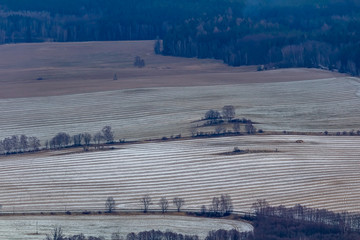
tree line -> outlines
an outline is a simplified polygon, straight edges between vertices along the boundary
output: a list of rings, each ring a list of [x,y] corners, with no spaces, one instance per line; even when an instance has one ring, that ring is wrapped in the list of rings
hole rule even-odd
[[[0,140],[0,154],[10,154],[28,152],[38,151],[41,147],[40,140],[36,137],[31,136],[29,137],[23,134],[19,136],[18,135],[14,135],[10,137],[5,138],[2,140]]]
[[[359,2],[350,0],[342,1],[330,0],[319,2],[304,1],[281,1],[254,1],[245,7],[243,14],[238,15],[229,9],[218,15],[210,17],[192,18],[170,30],[163,39],[163,54],[186,57],[211,58],[220,59],[230,66],[252,65],[260,65],[258,70],[286,67],[316,67],[359,75],[360,71],[360,22],[359,18],[360,6]]]
[[[222,193],[220,197],[213,197],[212,202],[208,208],[203,204],[200,211],[200,215],[217,217],[230,215],[233,211],[233,206],[232,201],[230,195]],[[139,202],[144,213],[148,212],[151,205],[153,205],[153,199],[148,195],[144,195]],[[116,211],[116,203],[113,197],[108,197],[105,202],[105,212],[110,213]],[[157,204],[162,213],[166,213],[168,210],[170,205],[169,200],[165,197],[161,197]],[[172,200],[172,205],[176,208],[177,212],[180,212],[182,207],[185,205],[185,199],[178,197],[174,197]]]
[[[68,146],[72,146],[76,147],[81,146],[83,147],[85,151],[89,150],[90,145],[92,140],[95,149],[100,148],[102,142],[110,143],[114,143],[114,132],[110,126],[104,126],[101,131],[96,132],[93,136],[88,132],[77,134],[71,136],[64,132],[60,132],[49,141],[47,140],[45,143],[45,149],[49,149],[54,150],[63,148]]]
[[[98,149],[102,147],[101,143],[108,143],[106,144],[114,143],[114,132],[110,126],[104,126],[101,130],[92,135],[90,133],[86,132],[70,136],[68,133],[62,132],[57,133],[54,137],[49,140],[46,140],[43,146],[43,149],[58,150],[67,147],[71,146],[76,147],[82,146],[85,152],[90,149],[91,143],[94,148]],[[14,154],[19,153],[39,151],[42,147],[39,139],[33,136],[29,137],[25,135],[14,135],[0,140],[0,154]],[[118,140],[121,142],[124,140]]]
[[[150,1],[144,0],[101,1],[97,0],[60,1],[50,0],[46,1],[36,0],[0,0],[0,43],[34,42],[53,41],[59,42],[78,41],[139,40],[152,40],[158,37],[164,40],[162,48],[157,41],[155,52],[170,55],[176,56],[220,59],[231,66],[258,65],[260,70],[282,67],[316,67],[359,75],[360,63],[360,3],[355,0],[339,0],[311,1],[307,0],[293,1],[280,0],[274,1],[264,0],[260,1],[230,0],[207,0],[190,1],[174,0],[170,2],[165,0]]]
[[[220,197],[213,197],[211,204],[207,207],[203,204],[198,215],[212,217],[219,217],[226,216],[230,215],[233,211],[233,206],[231,197],[227,194],[221,194]],[[150,195],[146,194],[139,201],[143,213],[148,213],[149,209],[154,203]],[[116,211],[116,202],[114,198],[110,196],[106,199],[105,204],[105,212],[112,213]],[[170,206],[169,200],[165,197],[161,197],[157,203],[158,206],[162,213],[166,213]],[[172,203],[177,212],[181,211],[185,204],[185,200],[180,197],[175,197],[172,199]]]
[[[34,42],[53,41],[59,42],[76,41],[98,41],[121,40],[147,40],[154,39],[158,36],[162,37],[169,29],[189,18],[194,17],[198,17],[204,14],[215,15],[228,7],[235,9],[242,9],[241,1],[221,0],[211,1],[201,0],[193,2],[178,0],[169,1],[163,0],[152,1],[144,0],[135,1],[129,0],[115,1],[111,0],[107,1],[95,0],[79,0],[75,1],[67,0],[60,1],[50,0],[45,1],[41,0],[32,0],[31,2],[26,0],[0,0],[0,43]]]
[[[133,232],[126,235],[125,239],[117,232],[111,234],[111,240],[199,240],[200,238],[196,235],[185,235],[167,230],[168,231],[164,232],[157,230],[152,230],[148,231],[144,231],[136,233]],[[214,231],[210,231],[205,239],[206,240],[246,240],[251,233],[243,233],[236,230],[225,230],[221,229]],[[106,240],[102,237],[96,237],[92,236],[86,237],[83,233],[67,237],[64,234],[61,227],[55,227],[50,234],[47,234],[46,240]]]
[[[281,205],[276,207],[272,206],[265,200],[257,200],[252,207],[256,214],[254,221],[254,239],[306,239],[313,240],[322,239],[333,240],[338,239],[349,240],[360,239],[360,214],[356,213],[342,212],[334,212],[324,209],[318,209],[310,208],[298,204],[293,207],[286,207]]]

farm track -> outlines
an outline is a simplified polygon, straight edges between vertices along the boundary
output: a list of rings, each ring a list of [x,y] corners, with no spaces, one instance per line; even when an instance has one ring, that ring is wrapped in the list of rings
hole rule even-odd
[[[243,136],[207,139],[199,139],[168,142],[135,144],[123,146],[117,150],[46,157],[16,156],[1,159],[1,168],[0,185],[4,194],[0,196],[4,211],[18,211],[102,209],[107,196],[114,196],[119,208],[128,209],[140,208],[139,199],[145,194],[152,195],[154,202],[153,208],[157,208],[157,201],[164,195],[169,199],[182,196],[186,201],[186,207],[198,209],[203,204],[208,205],[213,197],[225,192],[231,195],[236,210],[249,211],[252,203],[259,199],[267,199],[271,204],[291,206],[298,203],[311,207],[326,208],[337,211],[358,211],[360,195],[360,178],[358,174],[360,170],[359,155],[360,137],[310,136],[280,136]],[[246,154],[222,156],[217,154],[230,151],[236,146],[243,149],[264,150],[273,150],[277,148],[280,152]],[[294,143],[301,138],[305,143]]]

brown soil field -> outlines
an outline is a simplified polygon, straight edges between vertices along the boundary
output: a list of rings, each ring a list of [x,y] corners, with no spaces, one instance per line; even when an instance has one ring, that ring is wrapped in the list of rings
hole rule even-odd
[[[230,67],[217,60],[172,57],[156,55],[153,52],[154,41],[138,41],[134,42],[93,42],[71,43],[45,43],[0,45],[0,98],[13,98],[60,95],[124,89],[156,87],[175,87],[221,85],[248,83],[259,83],[282,82],[319,79],[339,77],[344,75],[337,73],[316,69],[282,69],[258,72],[256,66],[236,67]],[[134,56],[140,56],[145,60],[146,66],[142,69],[133,67]],[[118,80],[112,80],[116,72]]]

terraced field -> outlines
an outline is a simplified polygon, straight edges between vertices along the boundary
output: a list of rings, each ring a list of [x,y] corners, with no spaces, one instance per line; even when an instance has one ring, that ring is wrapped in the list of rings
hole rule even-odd
[[[73,134],[89,131],[93,134],[106,125],[111,125],[116,134],[116,139],[146,139],[181,134],[185,136],[190,134],[191,122],[200,119],[208,109],[220,109],[225,105],[232,105],[236,107],[237,117],[245,117],[260,123],[255,127],[273,131],[311,131],[322,132],[326,130],[334,132],[356,130],[360,129],[359,123],[360,115],[360,80],[356,78],[339,78],[276,83],[247,84],[216,86],[152,88],[121,90],[48,97],[20,98],[0,99],[1,112],[0,119],[0,139],[16,134],[36,135],[43,142],[53,137],[57,133],[63,131]]]
[[[336,211],[359,211],[360,199],[360,148],[360,137],[302,136],[262,136],[258,135],[207,139],[202,139],[128,145],[115,150],[109,151],[53,156],[25,156],[1,158],[1,169],[0,182],[1,190],[0,201],[3,205],[3,212],[47,210],[86,210],[103,209],[107,196],[113,196],[119,209],[137,209],[141,207],[139,200],[145,193],[153,197],[152,209],[158,209],[157,203],[162,195],[168,198],[179,197],[185,198],[187,209],[199,209],[202,204],[210,205],[212,197],[225,193],[231,194],[235,210],[249,211],[252,203],[258,199],[267,199],[271,204],[291,206],[298,203],[311,207],[326,208]],[[261,150],[279,150],[272,152],[224,156],[218,154],[231,151],[237,145],[240,149]],[[299,139],[305,143],[294,143]]]

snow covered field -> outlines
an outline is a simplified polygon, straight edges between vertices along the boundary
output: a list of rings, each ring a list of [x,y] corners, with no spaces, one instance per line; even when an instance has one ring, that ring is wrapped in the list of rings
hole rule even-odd
[[[3,206],[3,211],[14,212],[29,211],[104,210],[104,203],[108,196],[114,197],[118,209],[141,209],[139,199],[147,193],[151,196],[154,203],[149,209],[159,209],[158,202],[161,197],[166,197],[170,200],[175,197],[183,197],[186,202],[185,208],[198,209],[204,204],[208,206],[211,202],[212,197],[228,193],[232,198],[235,210],[249,211],[252,203],[259,199],[267,199],[271,204],[292,206],[298,203],[313,207],[330,209],[336,211],[359,211],[360,199],[360,137],[356,136],[257,136],[233,137],[125,145],[116,150],[99,152],[37,157],[33,155],[16,156],[0,158],[1,166],[0,184],[1,188],[0,202]],[[218,155],[230,151],[236,146],[241,149],[260,150],[278,150],[278,152],[257,153],[237,155]],[[294,143],[300,139],[305,143]]]
[[[359,123],[360,115],[360,80],[356,78],[341,78],[274,83],[247,84],[216,86],[153,88],[121,90],[59,96],[26,98],[0,99],[1,112],[0,119],[0,139],[14,135],[25,134],[29,136],[37,136],[43,143],[62,131],[72,134],[81,133],[87,131],[93,134],[100,130],[104,125],[110,125],[115,130],[116,140],[123,139],[147,139],[180,134],[184,135],[190,135],[191,122],[202,118],[207,110],[212,109],[220,110],[224,105],[232,105],[236,107],[237,117],[249,118],[262,124],[256,125],[258,129],[278,131],[313,131],[322,132],[326,130],[334,132],[356,130],[360,129]]]
[[[123,237],[132,232],[137,233],[141,231],[159,230],[164,232],[168,230],[186,235],[197,235],[203,240],[209,231],[220,229],[230,230],[235,228],[239,231],[252,231],[253,227],[247,223],[238,221],[222,219],[198,218],[194,217],[176,216],[146,215],[148,216],[44,216],[38,217],[34,216],[10,217],[0,217],[0,235],[2,239],[11,240],[41,240],[52,231],[54,226],[61,226],[65,235],[73,235],[82,233],[86,236],[103,236],[107,240],[111,239],[111,234],[117,232]],[[39,234],[35,235],[36,231]]]

